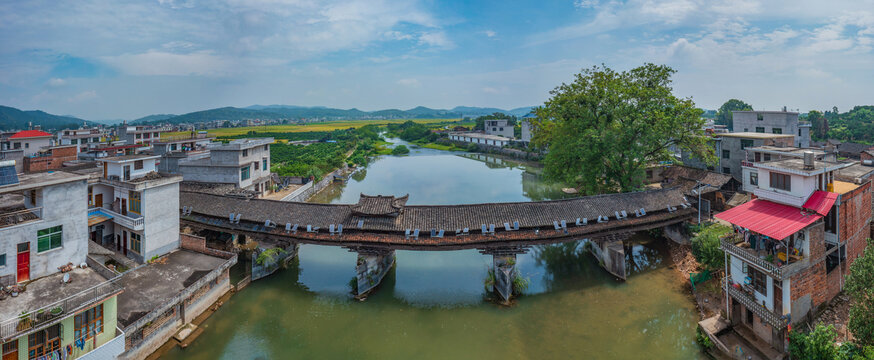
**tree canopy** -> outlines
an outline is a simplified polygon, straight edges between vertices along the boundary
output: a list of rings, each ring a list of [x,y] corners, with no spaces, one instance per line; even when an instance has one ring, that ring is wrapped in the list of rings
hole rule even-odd
[[[847,277],[846,284],[846,291],[853,300],[850,310],[850,316],[848,326],[859,343],[865,345],[874,346],[874,241],[868,238],[868,243],[862,255],[854,260],[850,268],[850,273]]]
[[[704,121],[701,117],[701,112],[689,98],[681,99],[672,95],[671,76],[676,71],[665,65],[646,64],[628,71],[617,72],[605,66],[586,69],[576,75],[573,82],[561,85],[550,92],[552,97],[536,110],[537,119],[532,121],[533,143],[540,148],[549,148],[544,160],[544,173],[549,178],[576,185],[589,194],[642,189],[646,167],[654,163],[673,160],[672,151],[674,147],[687,150],[711,163],[716,159],[702,128]]]
[[[832,111],[826,111],[823,115],[827,120],[826,130],[828,138],[839,139],[837,140],[874,144],[874,106],[856,106],[846,113],[839,113],[836,106]]]
[[[744,111],[753,110],[751,106],[741,100],[735,99],[730,99],[723,104],[717,111],[715,123],[722,125],[726,125],[729,129],[733,131],[733,118],[732,111]]]

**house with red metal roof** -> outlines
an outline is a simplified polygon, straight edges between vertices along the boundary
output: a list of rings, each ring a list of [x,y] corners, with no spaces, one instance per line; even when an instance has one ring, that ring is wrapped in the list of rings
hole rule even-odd
[[[20,131],[10,136],[3,141],[2,148],[4,150],[13,150],[22,149],[24,152],[24,156],[31,156],[37,153],[41,148],[53,145],[52,144],[52,134],[39,130],[23,130],[25,131]]]
[[[726,255],[723,299],[728,321],[738,335],[751,338],[751,343],[767,343],[773,348],[764,350],[782,353],[788,350],[787,331],[791,326],[807,319],[842,290],[849,265],[862,253],[869,235],[872,212],[870,180],[860,184],[835,180],[837,171],[853,164],[816,159],[814,152],[799,158],[788,158],[744,164],[756,170],[752,191],[755,199],[714,216],[733,225],[734,231],[720,241]]]

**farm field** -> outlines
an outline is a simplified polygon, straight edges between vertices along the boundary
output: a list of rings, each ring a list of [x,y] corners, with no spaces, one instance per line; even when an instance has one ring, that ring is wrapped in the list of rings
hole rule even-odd
[[[456,123],[461,125],[472,124],[472,122],[462,123],[460,119],[393,119],[389,120],[362,120],[334,121],[304,124],[295,124],[243,127],[233,128],[220,128],[207,130],[208,134],[218,137],[229,137],[247,134],[249,131],[256,131],[260,133],[273,132],[279,133],[298,132],[327,132],[339,129],[358,128],[368,125],[385,125],[395,123],[399,124],[408,121],[413,121],[417,123],[428,125],[433,125],[443,123]],[[162,136],[184,135],[189,132],[172,132]]]

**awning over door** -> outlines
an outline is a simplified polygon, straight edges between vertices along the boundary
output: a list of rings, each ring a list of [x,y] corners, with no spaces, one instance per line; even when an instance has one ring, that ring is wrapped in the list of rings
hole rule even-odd
[[[804,211],[803,209],[759,199],[756,199],[714,216],[733,224],[770,237],[774,239],[781,240],[801,230],[821,218],[822,216]]]

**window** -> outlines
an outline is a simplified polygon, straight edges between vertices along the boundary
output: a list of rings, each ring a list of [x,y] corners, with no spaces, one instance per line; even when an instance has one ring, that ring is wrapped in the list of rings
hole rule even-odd
[[[765,274],[757,270],[752,267],[748,267],[748,274],[751,279],[751,284],[754,290],[759,293],[763,295],[767,295],[767,282]]]
[[[759,121],[763,121],[763,114],[761,113],[757,113],[757,120]]]
[[[61,247],[62,245],[62,225],[58,225],[47,229],[38,230],[38,252],[42,252]]]
[[[103,304],[100,304],[84,311],[74,317],[74,337],[76,340],[83,339],[91,339],[97,334],[103,333]]]
[[[760,133],[765,133],[765,128],[763,127],[756,127],[756,128],[755,132]]]
[[[753,140],[746,139],[742,139],[741,142],[741,148],[742,150],[748,147],[753,147],[754,145]]]
[[[78,139],[72,139],[71,138],[70,143],[74,145],[78,144]]]
[[[756,186],[758,185],[758,174],[755,172],[751,173],[750,174],[750,184]]]
[[[57,324],[53,326],[43,330],[33,333],[28,336],[28,358],[33,359],[50,354],[61,349],[61,324]]]
[[[798,129],[798,136],[802,136],[802,132],[801,129]]]
[[[142,202],[141,196],[141,192],[129,191],[128,205],[128,210],[137,214],[141,214],[141,200]]]
[[[152,135],[156,138],[158,138],[160,135],[160,133],[156,132]]]
[[[29,143],[25,143],[25,147],[26,149],[29,148]]]
[[[142,170],[144,165],[143,162],[143,160],[136,160],[134,163],[134,169],[137,170]]]
[[[141,139],[142,135],[141,137],[141,134],[136,134],[136,139]]]
[[[262,169],[263,171],[267,171],[268,169],[268,162],[267,158],[262,158]]]
[[[778,128],[774,127],[776,128],[772,128],[772,133],[775,134],[782,134],[782,128]]]
[[[243,149],[242,152],[242,156],[244,157],[248,156],[248,149]]]
[[[754,156],[755,162],[760,162],[761,160],[761,153],[759,152],[755,152]]]
[[[14,149],[19,149],[21,148],[21,144],[20,142],[16,142],[15,144],[14,142]]]
[[[730,151],[728,150],[722,150],[722,158],[725,159],[730,159]]]
[[[89,207],[93,205],[93,187],[88,186],[88,203]]]
[[[6,266],[6,254],[0,254],[0,267]]]
[[[269,145],[264,145],[264,151],[269,151]]]
[[[250,178],[250,167],[248,166],[241,168],[241,180],[246,180]]]
[[[18,340],[16,339],[9,342],[3,344],[2,351],[3,359],[8,358],[17,359],[18,347]]]
[[[748,132],[749,131],[748,128],[744,128],[744,132]]]
[[[728,167],[723,167],[723,173],[725,174],[729,174],[731,173],[731,169]]]
[[[171,151],[173,151],[177,150],[177,144],[171,144],[170,149],[171,147]]]
[[[499,131],[504,131],[504,129],[505,128],[501,127],[500,126]]]
[[[772,172],[770,174],[770,187],[776,189],[784,190],[787,191],[791,191],[791,176],[787,174],[783,174]]]
[[[764,157],[764,161],[770,161],[771,159],[771,154],[765,153],[763,159]]]

